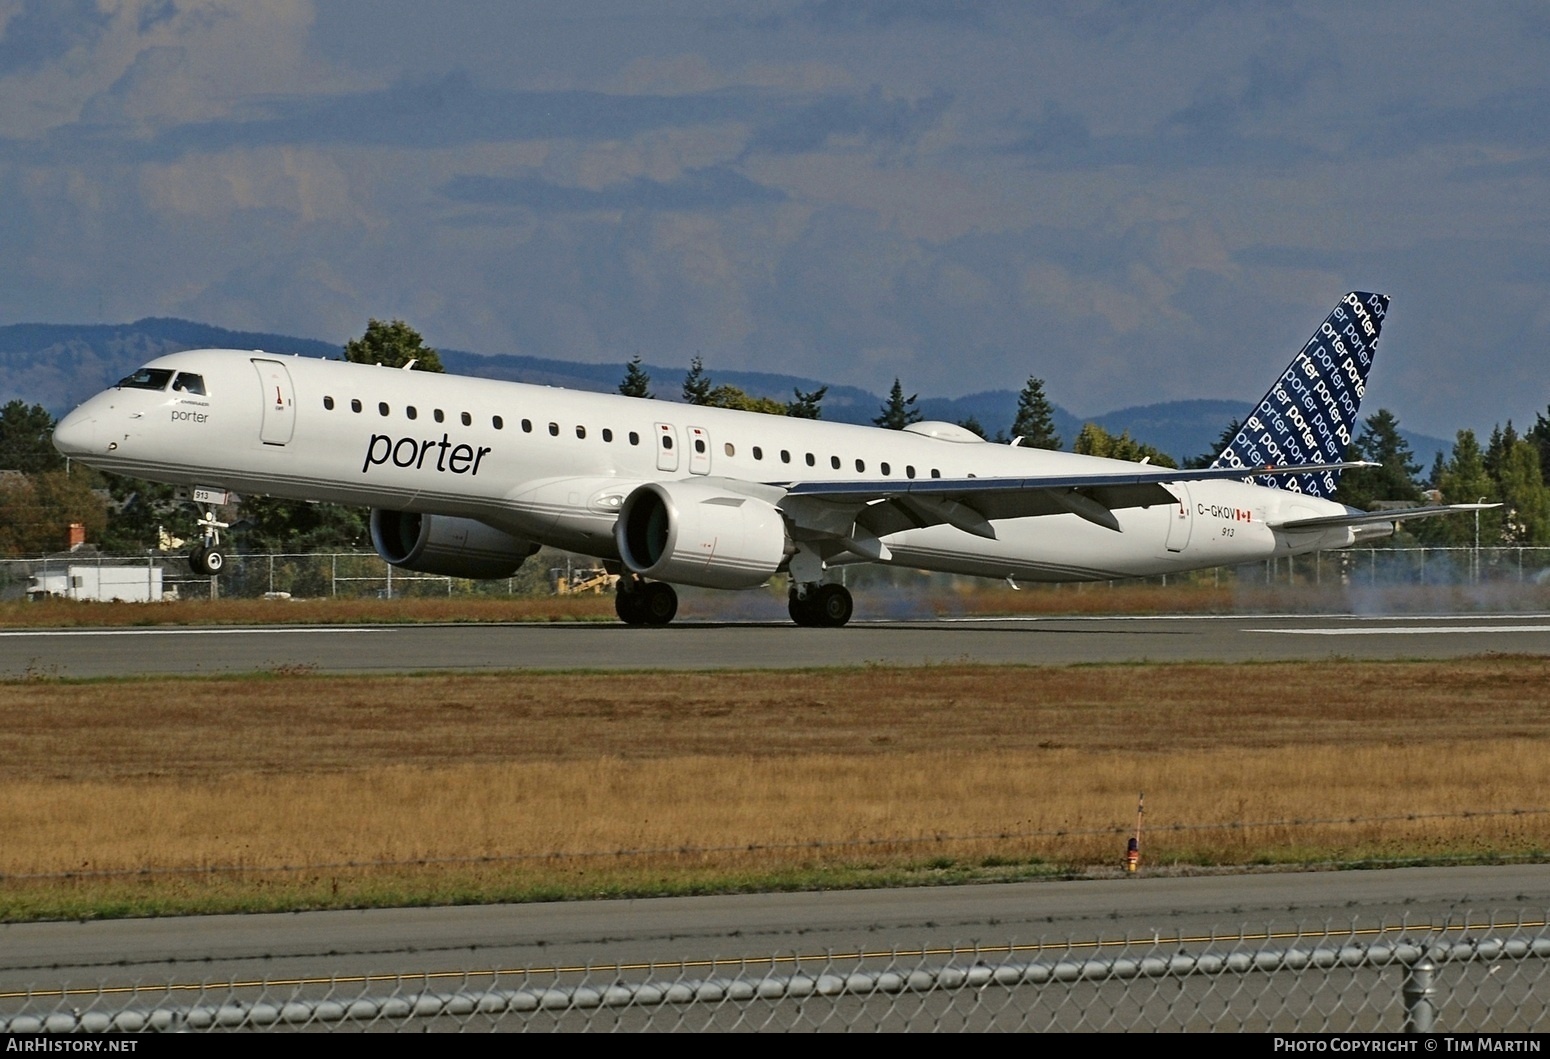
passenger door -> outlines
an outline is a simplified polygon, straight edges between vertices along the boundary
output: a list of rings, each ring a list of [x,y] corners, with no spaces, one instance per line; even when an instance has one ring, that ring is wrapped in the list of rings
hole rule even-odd
[[[657,440],[657,466],[659,470],[673,472],[678,469],[679,461],[676,430],[670,423],[655,423]]]
[[[252,362],[259,376],[264,401],[261,428],[261,441],[267,445],[285,446],[293,438],[295,423],[295,403],[292,382],[287,368],[280,361],[254,358]]]

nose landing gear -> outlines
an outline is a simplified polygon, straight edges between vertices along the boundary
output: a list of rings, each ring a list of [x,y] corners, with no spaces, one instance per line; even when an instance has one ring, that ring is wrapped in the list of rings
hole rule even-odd
[[[220,546],[219,530],[229,528],[227,523],[216,521],[214,510],[207,510],[204,516],[197,523],[202,530],[201,543],[190,553],[188,561],[194,573],[206,576],[215,576],[220,574],[224,568],[225,558]]]

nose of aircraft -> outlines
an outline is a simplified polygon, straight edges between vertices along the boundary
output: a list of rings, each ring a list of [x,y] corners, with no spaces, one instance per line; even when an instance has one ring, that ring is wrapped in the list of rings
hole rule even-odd
[[[54,446],[66,457],[79,457],[89,455],[94,451],[95,427],[95,416],[89,413],[83,408],[78,408],[65,416],[55,427],[52,438]]]

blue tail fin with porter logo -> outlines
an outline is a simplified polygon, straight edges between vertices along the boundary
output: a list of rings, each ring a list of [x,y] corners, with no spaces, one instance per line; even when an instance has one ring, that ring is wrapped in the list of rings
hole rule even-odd
[[[1240,431],[1217,457],[1212,467],[1256,467],[1342,461],[1354,435],[1358,413],[1388,302],[1388,296],[1354,291],[1345,296],[1245,421]],[[1327,499],[1335,492],[1340,471],[1334,470],[1313,474],[1257,476],[1258,483]]]

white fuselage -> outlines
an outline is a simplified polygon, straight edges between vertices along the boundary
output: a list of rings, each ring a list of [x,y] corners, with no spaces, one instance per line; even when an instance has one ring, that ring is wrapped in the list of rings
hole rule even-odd
[[[922,434],[496,381],[244,351],[204,350],[165,355],[146,367],[199,376],[204,393],[119,387],[98,394],[60,421],[55,442],[66,454],[103,470],[170,483],[476,519],[520,538],[609,559],[618,557],[613,527],[622,501],[638,484],[698,478],[780,486],[796,482],[1026,476],[1134,471],[1137,465],[1074,454],[933,437]],[[1115,510],[1119,533],[1069,513],[995,521],[995,540],[942,524],[890,534],[883,541],[892,564],[949,572],[1048,581],[1108,579],[1169,573],[1348,545],[1356,536],[1348,527],[1288,533],[1266,524],[1341,514],[1348,509],[1329,501],[1233,480],[1169,483],[1179,504]]]

